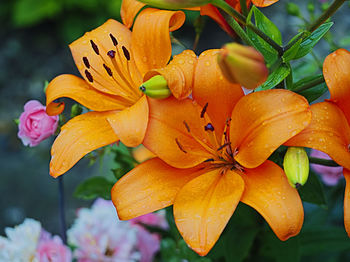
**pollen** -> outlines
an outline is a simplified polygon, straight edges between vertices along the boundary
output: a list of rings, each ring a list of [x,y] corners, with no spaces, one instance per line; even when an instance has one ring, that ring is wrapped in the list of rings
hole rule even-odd
[[[90,65],[87,57],[83,57],[83,61],[85,66],[86,66],[86,68],[90,69]]]
[[[97,45],[91,40],[90,41],[91,45],[94,51],[98,56],[99,54],[99,50]]]
[[[118,42],[116,38],[110,33],[109,35],[112,41],[114,46],[117,46],[118,44]]]
[[[107,65],[103,64],[103,66],[110,77],[111,76],[113,75],[112,71]]]
[[[125,57],[129,62],[130,59],[130,54],[128,50],[125,46],[122,46],[123,53]]]
[[[208,105],[208,103],[206,103],[203,108],[201,112],[200,117],[203,118],[206,112]]]
[[[85,74],[88,80],[88,81],[92,83],[93,82],[93,78],[91,74],[88,70],[85,70]]]

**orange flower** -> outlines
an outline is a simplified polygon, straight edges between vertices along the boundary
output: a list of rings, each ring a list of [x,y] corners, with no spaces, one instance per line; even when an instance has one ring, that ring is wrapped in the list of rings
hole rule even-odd
[[[174,204],[174,215],[177,226],[186,243],[200,255],[206,255],[216,242],[240,200],[253,207],[263,216],[280,239],[285,240],[299,233],[303,222],[303,207],[297,191],[289,185],[283,170],[277,165],[267,159],[275,149],[305,128],[311,120],[311,115],[307,101],[301,96],[286,90],[273,90],[257,92],[244,96],[241,87],[225,80],[216,62],[218,50],[208,50],[200,55],[196,68],[193,89],[193,100],[187,99],[181,101],[171,98],[161,101],[150,99],[150,109],[149,124],[143,144],[157,156],[139,165],[119,180],[112,189],[112,198],[120,218],[127,220]]]
[[[161,74],[169,81],[169,87],[177,98],[187,97],[191,90],[189,86],[192,81],[191,68],[180,60],[191,62],[190,66],[195,66],[196,58],[195,54],[188,50],[176,57],[166,66],[171,56],[171,44],[169,32],[178,29],[185,22],[185,14],[180,11],[176,12],[153,9],[148,8],[142,11],[135,22],[132,32],[125,26],[114,20],[109,20],[101,26],[85,35],[71,44],[70,48],[76,65],[84,79],[71,75],[61,75],[52,80],[46,91],[47,101],[47,114],[52,115],[60,114],[64,108],[64,103],[55,103],[54,100],[63,97],[68,97],[77,101],[92,111],[73,118],[63,126],[60,134],[53,144],[51,153],[50,174],[55,177],[59,176],[67,171],[86,154],[98,148],[120,140],[127,146],[138,146],[143,140],[148,122],[149,108],[147,98],[139,89],[140,85],[152,75]],[[168,67],[175,68],[170,73]]]
[[[344,222],[346,230],[350,238],[350,108],[349,104],[350,98],[350,52],[344,49],[340,49],[330,54],[325,60],[323,66],[323,73],[332,98],[324,102],[314,104],[311,106],[312,114],[312,120],[309,126],[294,138],[287,142],[287,145],[293,144],[295,146],[299,146],[313,148],[323,152],[327,154],[340,165],[344,167],[343,173],[347,183],[345,192],[344,203]]]
[[[134,18],[137,14],[146,4],[140,2],[136,0],[123,0],[122,5],[121,14],[124,24],[130,28],[132,26]],[[209,4],[196,8],[191,8],[191,10],[200,10],[201,15],[205,15],[210,17],[219,24],[221,28],[231,35],[235,33],[233,30],[222,16],[217,8],[210,4]],[[249,8],[251,1],[255,5],[259,7],[265,7],[269,6],[278,1],[279,0],[246,0],[247,5]],[[240,0],[226,0],[226,2],[239,12],[241,12]]]

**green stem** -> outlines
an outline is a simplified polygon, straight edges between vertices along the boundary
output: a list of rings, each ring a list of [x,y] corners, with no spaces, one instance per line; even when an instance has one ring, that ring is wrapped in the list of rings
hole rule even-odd
[[[308,31],[312,32],[318,28],[321,25],[337,11],[338,9],[346,0],[335,0],[329,7],[327,10],[325,10],[323,14],[315,21],[308,27]]]
[[[324,76],[320,76],[320,77],[313,80],[301,86],[296,89],[293,89],[293,91],[298,93],[313,87],[318,85],[324,83],[325,81],[323,77]]]
[[[232,17],[234,17],[241,23],[246,26],[259,36],[266,42],[272,46],[278,53],[281,57],[283,54],[283,48],[267,35],[254,25],[246,22],[246,16],[245,16],[238,12],[226,2],[221,0],[214,0],[210,3],[212,4],[225,12]],[[236,31],[235,27],[232,29]],[[237,21],[235,22],[239,25]],[[228,17],[226,16],[225,20]],[[236,33],[241,37],[237,32]],[[244,34],[246,34],[243,30]],[[231,24],[230,25],[234,23],[228,24]]]
[[[336,167],[341,166],[339,165],[335,162],[333,160],[321,159],[322,158],[309,157],[309,162],[315,164],[323,165],[325,166]]]
[[[248,15],[248,9],[246,0],[240,0],[240,4],[243,15],[246,16]]]
[[[301,32],[299,36],[298,36],[291,42],[285,46],[283,48],[284,52],[285,52],[290,49],[293,45],[301,39],[302,39],[306,36],[306,32],[302,32],[302,34]]]

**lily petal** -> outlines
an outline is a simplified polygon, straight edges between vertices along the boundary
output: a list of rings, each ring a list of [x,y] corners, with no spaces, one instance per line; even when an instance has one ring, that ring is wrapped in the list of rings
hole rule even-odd
[[[137,101],[142,93],[137,89],[142,82],[142,78],[135,65],[134,58],[130,55],[131,49],[131,33],[127,27],[116,21],[110,19],[99,27],[87,33],[82,37],[70,44],[70,48],[76,65],[84,79],[95,88],[100,91],[114,95],[119,95],[132,102]]]
[[[252,0],[253,4],[259,7],[266,7],[271,5],[279,1],[280,0]]]
[[[200,176],[192,180],[181,189],[176,197],[174,204],[174,218],[179,231],[187,244],[196,252],[202,256],[206,255],[215,244],[225,227],[237,206],[244,190],[244,183],[240,176],[235,172],[228,170],[223,174],[221,169],[215,169]]]
[[[166,79],[169,88],[174,96],[178,99],[182,99],[186,98],[191,94],[194,78],[194,72],[197,62],[197,57],[192,50],[186,50],[178,55],[174,56],[173,60],[164,68],[157,69],[147,72],[144,78],[144,82],[156,75],[161,75]]]
[[[291,146],[296,146],[313,148],[329,155],[334,161],[348,169],[350,169],[350,128],[343,113],[338,106],[330,102],[315,103],[311,106],[312,114],[312,120],[309,126],[296,136],[287,141],[284,145]]]
[[[195,74],[193,90],[193,99],[203,107],[208,103],[207,112],[220,139],[225,126],[226,120],[230,118],[232,111],[239,99],[241,99],[244,95],[242,88],[237,84],[233,84],[227,81],[223,76],[217,62],[217,55],[219,50],[209,50],[204,52],[199,56]]]
[[[250,168],[255,168],[264,162],[272,153],[275,150],[289,139],[303,130],[311,122],[311,114],[308,102],[305,98],[290,91],[286,90],[277,90],[277,89],[252,93],[242,98],[237,104],[232,113],[230,128],[230,136],[232,151],[238,152],[235,156],[235,160],[245,167]]]
[[[347,232],[349,237],[350,237],[350,170],[344,169],[343,172],[344,176],[346,180],[346,185],[344,199],[344,223],[346,231]]]
[[[201,167],[198,167],[190,169],[178,169],[170,166],[158,158],[153,158],[139,165],[125,175],[116,183],[112,189],[112,200],[117,210],[119,218],[123,220],[127,220],[139,216],[164,208],[173,204],[175,197],[180,189],[188,182],[204,172]]]
[[[185,14],[181,11],[170,11],[147,8],[139,14],[134,24],[132,36],[132,53],[139,69],[142,75],[151,70],[161,68],[166,66],[171,56],[171,41],[169,32],[176,30],[182,26],[185,20]]]
[[[131,28],[132,25],[137,14],[145,5],[145,4],[135,0],[122,0],[121,11],[120,10],[121,17],[123,22],[126,27]]]
[[[57,177],[65,173],[72,167],[84,156],[88,153],[96,149],[113,143],[119,140],[107,121],[107,118],[116,113],[112,111],[106,112],[89,112],[75,117],[69,121],[61,128],[61,132],[54,142],[51,151],[50,173],[52,177]]]
[[[297,235],[300,231],[303,223],[304,215],[302,203],[297,190],[291,187],[282,169],[274,163],[270,161],[267,161],[257,168],[253,169],[246,169],[245,173],[242,177],[245,183],[245,189],[241,201],[257,210],[265,219],[280,240],[284,241],[293,236]]]
[[[325,79],[331,95],[331,101],[335,102],[343,111],[349,123],[350,123],[350,108],[349,104],[350,96],[350,52],[344,49],[339,49],[327,56],[324,62],[323,67],[323,71]]]
[[[165,162],[172,166],[180,168],[186,168],[193,167],[212,157],[208,151],[193,138],[193,135],[203,142],[207,138],[204,129],[206,124],[202,118],[200,118],[201,108],[190,99],[185,99],[180,102],[172,96],[170,98],[162,100],[149,99],[149,122],[146,135],[143,144],[151,151]],[[191,131],[189,133],[186,127],[185,122]]]
[[[108,117],[107,119],[116,134],[119,138],[126,146],[133,147],[137,146],[142,143],[146,132],[148,121],[149,108],[148,106],[147,97],[144,95],[133,105]]]
[[[46,111],[48,115],[56,115],[61,113],[64,109],[64,103],[58,103],[52,102],[59,98],[66,97],[70,98],[76,101],[91,110],[98,111],[120,110],[130,105],[122,97],[110,95],[99,91],[90,86],[86,81],[80,78],[73,75],[64,74],[57,77],[51,81],[46,90]]]
[[[203,16],[208,16],[212,19],[226,32],[230,35],[234,35],[235,34],[234,31],[229,25],[220,13],[218,9],[212,5],[210,4],[203,6],[200,9],[200,14]]]

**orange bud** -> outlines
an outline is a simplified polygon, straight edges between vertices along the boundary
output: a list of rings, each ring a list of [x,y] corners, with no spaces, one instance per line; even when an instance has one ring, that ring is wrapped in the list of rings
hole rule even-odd
[[[260,53],[252,47],[245,46],[235,43],[229,43],[224,46],[219,53],[218,58],[218,62],[220,67],[223,74],[227,79],[229,81],[233,83],[237,83],[248,89],[254,89],[256,88],[265,82],[268,76],[268,70],[265,64],[264,58],[261,53]]]
[[[139,0],[139,1],[151,6],[158,8],[171,9],[180,9],[194,7],[202,6],[208,4],[212,2],[212,0]]]

